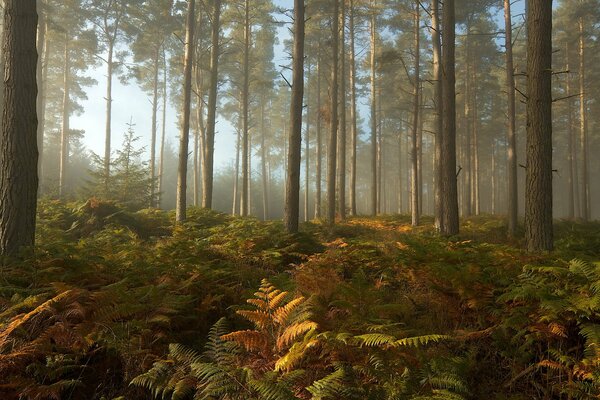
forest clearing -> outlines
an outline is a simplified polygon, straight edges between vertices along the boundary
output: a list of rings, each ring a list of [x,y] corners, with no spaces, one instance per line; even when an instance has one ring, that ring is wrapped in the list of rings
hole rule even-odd
[[[0,0],[0,341],[0,400],[557,400],[600,399],[600,60],[600,0]]]

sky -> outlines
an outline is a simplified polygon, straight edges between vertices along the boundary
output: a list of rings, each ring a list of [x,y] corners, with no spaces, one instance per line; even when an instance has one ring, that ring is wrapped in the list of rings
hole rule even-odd
[[[121,146],[123,135],[130,121],[134,122],[136,134],[141,137],[142,144],[149,153],[151,129],[151,105],[149,96],[140,89],[133,80],[130,85],[123,85],[118,79],[114,79],[113,96],[113,107],[112,138],[113,150]],[[105,65],[90,71],[90,75],[97,80],[98,84],[87,89],[87,100],[82,102],[84,113],[79,116],[74,116],[71,121],[72,129],[81,129],[86,132],[83,141],[87,148],[99,154],[104,154],[105,116],[106,105],[105,96],[106,78]],[[231,164],[235,156],[235,131],[229,122],[219,117],[217,124],[217,130],[215,146],[215,169],[221,169]],[[173,148],[178,149],[179,126],[177,121],[179,112],[169,104],[167,112],[167,141],[171,142]],[[289,61],[284,53],[283,43],[289,36],[288,25],[279,28],[278,38],[280,43],[277,47],[275,53],[275,65],[287,64]],[[275,5],[290,9],[293,5],[293,0],[275,0]],[[522,14],[524,0],[519,0],[514,6],[514,15]],[[497,18],[502,19],[504,15],[499,11]],[[278,15],[278,20],[286,17]]]

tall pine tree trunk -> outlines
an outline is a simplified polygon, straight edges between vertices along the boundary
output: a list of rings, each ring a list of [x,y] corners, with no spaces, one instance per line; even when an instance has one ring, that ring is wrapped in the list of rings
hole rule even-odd
[[[575,158],[574,155],[575,151],[574,140],[572,102],[571,97],[572,93],[571,84],[571,76],[570,72],[567,72],[566,85],[567,109],[567,136],[568,152],[567,156],[569,169],[567,185],[568,201],[568,208],[567,213],[569,220],[575,220],[575,193],[576,189],[575,180],[576,165],[574,162]],[[569,44],[567,40],[565,48],[566,52],[565,53],[567,59],[566,66],[566,71],[570,71],[569,52]]]
[[[551,88],[552,66],[552,1],[546,0],[530,0],[527,18],[527,49],[528,53],[527,70],[527,85],[528,89],[527,112],[527,162],[525,235],[528,251],[534,251],[553,250],[552,159],[552,93]]]
[[[444,191],[442,195],[444,206],[444,228],[442,232],[447,235],[455,235],[459,233],[459,221],[456,164],[456,121],[455,54],[455,7],[454,0],[446,0],[444,4],[443,17],[443,38],[444,42],[442,62],[443,88],[443,134],[442,167],[444,174]]]
[[[370,28],[370,67],[371,89],[371,215],[374,216],[377,214],[378,196],[378,188],[377,181],[378,177],[377,172],[377,100],[376,77],[376,18],[375,11],[371,9]],[[371,0],[371,8],[375,5]]]
[[[70,41],[68,31],[65,34],[64,60],[63,81],[63,93],[62,116],[62,122],[60,142],[59,169],[59,198],[64,198],[66,191],[66,172],[68,161],[70,126],[70,115],[71,111],[70,100],[70,70],[71,66],[70,57],[70,50],[69,45]]]
[[[418,151],[420,146],[418,144],[418,137],[420,113],[420,3],[416,2],[414,18],[414,78],[413,87],[413,121],[412,130],[411,153],[411,204],[412,226],[418,226],[420,222],[419,205],[419,190]]]
[[[46,99],[45,94],[47,85],[48,57],[48,42],[47,35],[48,25],[46,15],[45,2],[38,2],[43,8],[38,11],[39,18],[37,36],[37,48],[38,54],[37,73],[38,93],[36,106],[38,118],[37,136],[38,150],[38,176],[41,180],[42,174],[44,143],[45,113]]]
[[[0,255],[5,256],[17,256],[22,248],[34,246],[38,183],[37,168],[38,164],[36,101],[37,93],[36,77],[37,61],[36,41],[37,23],[36,0],[4,0],[4,28],[2,36],[2,45],[4,62],[3,103],[0,142],[0,223]]]
[[[261,147],[260,151],[261,155],[261,167],[262,189],[263,211],[263,219],[268,221],[269,217],[269,206],[268,183],[267,160],[266,137],[265,108],[265,104],[266,100],[263,95],[261,99]]]
[[[292,94],[290,108],[290,125],[286,191],[284,217],[284,224],[288,233],[297,233],[299,222],[300,192],[300,179],[302,144],[302,124],[304,89],[304,58],[305,12],[304,0],[294,0],[294,36]]]
[[[250,21],[250,5],[249,0],[245,0],[244,13],[244,41],[243,64],[242,108],[242,181],[242,186],[240,208],[240,216],[247,216],[249,212],[249,181],[250,177],[249,168],[249,159],[250,155],[249,148],[249,91],[250,69],[249,61],[250,49],[250,36],[251,32]]]
[[[518,189],[517,166],[517,162],[516,119],[516,103],[513,53],[512,32],[511,0],[504,0],[505,22],[505,29],[506,33],[505,38],[506,60],[506,85],[508,105],[508,124],[507,137],[508,147],[507,151],[508,198],[508,233],[510,237],[515,237],[518,221]]]
[[[337,167],[338,177],[338,207],[341,220],[346,220],[346,151],[347,139],[346,100],[347,96],[346,85],[346,51],[345,29],[346,11],[345,0],[341,1],[340,24],[340,100],[339,104],[340,114],[340,119],[338,141],[338,163]]]
[[[440,233],[445,231],[444,223],[445,217],[443,194],[445,192],[444,183],[444,173],[442,163],[442,159],[444,146],[443,141],[444,137],[443,132],[443,78],[441,60],[442,62],[440,15],[439,0],[431,0],[432,29],[431,27],[433,54],[434,103],[436,111],[434,128],[435,130],[434,158],[435,162],[434,169],[435,182],[434,195],[435,199],[434,214],[436,228]]]
[[[310,138],[311,118],[311,114],[312,108],[310,104],[310,95],[307,88],[306,96],[307,100],[306,125],[305,144],[305,158],[304,162],[305,172],[304,170],[305,178],[304,203],[304,221],[307,222],[310,220],[309,212],[310,192]],[[308,81],[312,78],[311,70],[311,66],[309,63],[308,68]]]
[[[581,203],[581,216],[584,221],[590,220],[590,193],[589,170],[589,155],[588,144],[587,121],[587,103],[585,90],[585,45],[584,24],[583,17],[580,17],[578,22],[579,28],[579,87],[580,97],[579,101],[580,109],[580,143],[582,154],[582,173],[581,178],[582,182]]]
[[[350,0],[349,18],[350,58],[350,80],[351,104],[350,108],[351,130],[351,140],[350,149],[351,153],[350,170],[350,216],[357,216],[356,193],[357,171],[357,142],[358,138],[357,115],[357,101],[356,78],[356,72],[355,25],[355,15],[354,0]]]
[[[191,105],[192,71],[194,56],[194,38],[195,16],[195,0],[188,0],[188,4],[186,28],[184,74],[182,125],[182,129],[180,137],[177,187],[176,206],[176,222],[180,223],[184,222],[186,218],[187,198],[187,180],[188,160],[189,138],[190,127]]]
[[[159,163],[158,190],[157,199],[157,205],[160,209],[162,207],[164,174],[164,158],[166,135],[167,98],[168,94],[168,67],[165,49],[163,45],[163,61],[164,63],[162,89],[162,97],[163,101],[162,108],[162,121]]]
[[[110,176],[111,154],[111,137],[112,133],[111,129],[112,125],[112,92],[114,69],[114,40],[109,40],[108,48],[107,67],[107,76],[106,99],[106,116],[105,139],[104,170],[105,190],[108,194]]]
[[[327,202],[328,206],[327,213],[327,221],[330,226],[335,225],[336,207],[336,170],[338,123],[338,92],[339,88],[338,84],[339,54],[339,18],[340,0],[334,0],[332,20],[332,57],[331,70],[330,93],[330,132],[328,145],[327,170]]]
[[[154,55],[153,64],[154,69],[153,72],[153,88],[152,111],[151,131],[150,166],[151,183],[150,188],[150,207],[155,206],[156,196],[156,186],[155,182],[156,176],[156,146],[157,136],[158,116],[159,88],[160,51],[160,48],[157,48]]]
[[[318,57],[317,62],[317,110],[316,133],[316,147],[315,168],[316,172],[315,183],[315,218],[319,220],[322,216],[322,159],[323,155],[322,146],[322,118],[321,87],[321,44],[319,43]]]
[[[211,79],[208,97],[207,123],[206,132],[206,140],[202,159],[203,161],[202,169],[203,173],[203,188],[202,207],[211,209],[213,200],[214,162],[214,149],[216,126],[216,114],[217,104],[219,67],[220,47],[220,30],[221,0],[214,0],[212,21],[210,75]]]

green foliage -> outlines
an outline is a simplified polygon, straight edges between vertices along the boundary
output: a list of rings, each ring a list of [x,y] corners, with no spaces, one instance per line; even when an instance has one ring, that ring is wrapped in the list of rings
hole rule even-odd
[[[577,240],[578,231],[592,235],[594,225],[559,225],[558,234],[559,247],[555,255],[533,256],[499,240],[500,222],[485,218],[468,220],[465,236],[448,241],[427,228],[412,229],[403,217],[356,219],[330,230],[317,224],[304,225],[301,235],[286,235],[280,223],[233,217],[205,210],[190,209],[188,223],[173,229],[173,214],[154,210],[128,211],[117,203],[93,199],[83,204],[65,204],[53,201],[40,202],[36,258],[3,267],[0,271],[0,397],[8,399],[76,398],[179,399],[325,399],[329,400],[492,399],[592,398],[599,394],[600,266],[594,262],[594,239]],[[580,261],[564,262],[576,253],[581,254]]]

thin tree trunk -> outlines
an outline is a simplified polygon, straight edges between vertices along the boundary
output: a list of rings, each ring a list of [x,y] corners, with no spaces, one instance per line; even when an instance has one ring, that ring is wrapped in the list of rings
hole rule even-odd
[[[310,218],[309,213],[310,187],[310,138],[311,116],[312,107],[310,105],[310,96],[307,89],[306,97],[307,99],[306,125],[305,144],[305,172],[305,179],[304,202],[304,221],[308,222]],[[308,80],[312,79],[311,68],[311,63],[308,66]]]
[[[239,128],[237,133],[236,148],[235,174],[234,180],[233,195],[232,215],[238,215],[239,207],[239,185],[240,167],[240,163],[241,143],[242,139],[241,136],[242,134]]]
[[[59,169],[59,198],[64,198],[66,191],[66,172],[68,161],[70,126],[70,115],[71,111],[70,100],[70,71],[71,67],[69,42],[70,43],[69,33],[66,31],[65,36],[63,82],[62,122],[60,146]]]
[[[302,124],[304,89],[304,47],[305,25],[305,9],[304,0],[294,0],[294,38],[292,92],[290,107],[290,124],[287,181],[285,202],[284,219],[284,224],[288,233],[294,233],[298,232],[299,223],[300,191],[300,179],[302,144]]]
[[[165,49],[163,48],[163,60],[164,62],[162,95],[163,99],[162,112],[162,129],[161,133],[160,156],[159,167],[158,188],[157,206],[162,209],[163,190],[164,168],[164,157],[166,134],[166,116],[168,89],[168,85],[167,81],[168,75],[168,67]]]
[[[317,109],[316,144],[316,152],[315,167],[316,171],[315,186],[315,218],[319,220],[322,216],[322,137],[322,118],[321,87],[321,46],[319,42],[319,47],[317,65]]]
[[[336,164],[337,152],[336,152],[338,128],[338,79],[339,57],[339,16],[340,0],[334,0],[334,5],[332,19],[332,55],[330,93],[330,133],[328,147],[327,191],[327,198],[328,204],[327,217],[328,223],[331,227],[335,224],[336,208]]]
[[[497,190],[496,175],[496,144],[494,140],[492,144],[491,167],[491,211],[492,215],[496,215],[496,194]]]
[[[249,153],[249,90],[250,68],[249,62],[250,44],[250,5],[249,0],[245,0],[244,23],[244,42],[243,65],[243,78],[242,101],[242,189],[240,207],[241,207],[240,216],[247,216],[249,211],[249,207],[248,203],[249,199]]]
[[[568,220],[575,220],[575,172],[576,166],[574,163],[574,140],[572,107],[571,92],[572,92],[571,85],[571,76],[570,72],[567,72],[566,83],[567,111],[567,132],[568,153],[567,155],[569,168],[569,172],[567,185],[568,201]],[[570,71],[569,52],[569,44],[567,40],[565,48],[567,61],[566,64],[566,71]]]
[[[186,219],[187,197],[187,181],[188,159],[189,139],[191,106],[192,71],[194,56],[194,38],[195,16],[195,0],[188,0],[185,48],[184,81],[183,94],[182,129],[180,139],[178,174],[176,204],[176,223],[183,223]]]
[[[544,0],[530,0],[527,21],[528,42],[527,81],[528,90],[527,113],[527,154],[526,215],[525,222],[527,247],[529,251],[549,251],[553,249],[552,160],[552,93],[551,88],[552,66],[552,1]]]
[[[355,37],[355,15],[354,0],[350,0],[349,21],[350,55],[350,80],[351,102],[350,112],[351,124],[351,140],[350,149],[351,153],[350,172],[350,216],[357,216],[356,193],[357,171],[357,143],[358,139],[357,114],[357,101],[356,78],[356,60]]]
[[[481,211],[480,190],[479,152],[479,123],[477,87],[475,86],[477,81],[477,64],[474,60],[472,69],[473,77],[472,82],[473,86],[472,90],[473,108],[472,134],[473,144],[473,149],[472,153],[473,159],[473,183],[473,200],[475,215],[479,216]]]
[[[114,70],[113,58],[114,56],[114,41],[109,40],[108,48],[107,67],[107,76],[106,99],[106,116],[105,139],[104,170],[105,192],[108,192],[110,176],[111,156],[111,142],[112,106],[112,90]]]
[[[439,8],[439,0],[431,0],[432,27],[431,29],[433,54],[434,101],[436,110],[435,121],[435,159],[434,171],[435,181],[434,195],[435,197],[435,227],[440,232],[445,232],[444,222],[445,218],[443,195],[445,191],[444,182],[444,174],[442,161],[444,145],[443,141],[444,137],[443,132],[443,83],[441,38]]]
[[[418,226],[420,222],[419,207],[419,190],[418,151],[420,146],[417,144],[418,139],[420,103],[420,13],[420,2],[415,2],[414,27],[414,71],[413,94],[413,120],[411,142],[411,204],[412,226]]]
[[[443,195],[444,227],[443,233],[447,235],[455,235],[459,233],[458,199],[457,186],[456,157],[456,103],[455,96],[456,92],[455,83],[455,7],[454,0],[446,0],[444,4],[443,19],[444,39],[442,67],[443,81],[443,100],[444,105],[443,112],[443,136],[442,167],[444,174],[444,191]]]
[[[507,153],[508,183],[508,235],[512,237],[516,236],[516,232],[518,221],[518,192],[516,127],[516,105],[513,51],[511,4],[511,0],[504,0],[505,22],[505,29],[506,33],[505,38],[506,60],[506,87],[508,99],[508,126],[507,135],[508,149]]]
[[[472,86],[471,61],[470,24],[468,21],[467,25],[466,44],[466,62],[464,108],[464,120],[465,126],[462,130],[466,144],[461,155],[463,156],[458,158],[465,167],[464,175],[465,177],[464,181],[463,202],[463,216],[470,217],[473,213],[474,196],[473,189],[473,165],[472,161],[473,135],[473,124],[472,105],[474,104]]]
[[[338,163],[337,167],[338,177],[338,208],[341,221],[346,220],[346,155],[347,135],[346,102],[347,98],[346,81],[346,51],[345,29],[346,11],[345,0],[341,1],[340,14],[340,92],[340,100],[339,105],[340,115],[340,119],[338,141]]]
[[[38,93],[36,106],[38,118],[37,136],[38,150],[38,177],[42,177],[42,171],[44,144],[45,112],[46,100],[45,96],[48,59],[48,48],[47,31],[48,25],[46,19],[46,12],[44,2],[39,2],[44,9],[38,10],[39,19],[37,35],[37,46],[38,56],[37,73]]]
[[[585,90],[585,42],[583,17],[580,17],[578,22],[579,26],[579,66],[580,118],[580,137],[582,156],[582,169],[581,216],[584,221],[590,220],[590,200],[589,177],[589,160],[587,125],[587,102]]]
[[[221,0],[214,0],[212,21],[210,75],[211,79],[208,97],[207,124],[206,131],[206,141],[204,146],[202,172],[203,170],[203,188],[202,207],[212,209],[214,178],[214,149],[216,126],[216,116],[218,88],[219,61],[220,51],[220,30]]]
[[[37,62],[36,37],[38,20],[35,0],[4,0],[4,27],[2,38],[4,76],[3,83],[3,102],[0,144],[0,216],[0,255],[5,256],[17,256],[22,248],[34,246],[38,183],[37,167],[38,163],[36,101],[37,93],[36,76]]]
[[[374,216],[377,214],[377,200],[378,196],[377,173],[377,102],[376,75],[376,16],[374,10],[371,10],[370,27],[370,57],[371,91],[371,174],[371,215]],[[375,6],[373,0],[371,2],[371,7]]]
[[[268,221],[269,215],[269,206],[268,183],[267,160],[265,139],[266,139],[265,107],[265,101],[264,95],[261,99],[261,170],[262,180],[263,214],[263,219]]]
[[[150,157],[150,173],[151,177],[150,194],[150,207],[154,206],[156,198],[155,192],[156,188],[155,182],[156,176],[156,148],[158,117],[157,119],[159,96],[159,78],[160,48],[156,48],[155,57],[153,61],[154,65],[153,78],[153,89],[152,112],[151,140]]]

